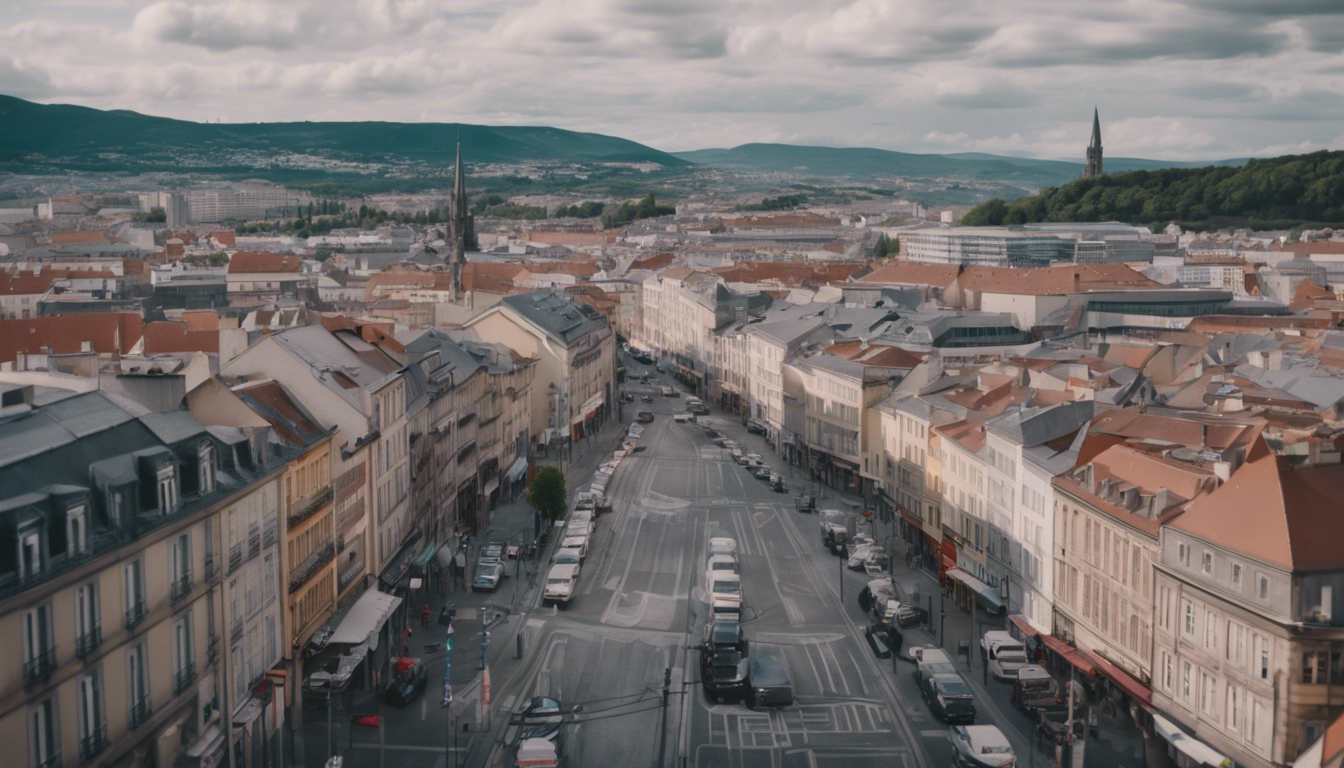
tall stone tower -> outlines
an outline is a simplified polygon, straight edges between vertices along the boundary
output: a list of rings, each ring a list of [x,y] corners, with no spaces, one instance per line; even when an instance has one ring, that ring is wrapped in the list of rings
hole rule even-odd
[[[1103,173],[1103,151],[1099,121],[1099,114],[1094,107],[1094,122],[1090,142],[1086,150],[1086,166],[1083,174],[1084,178],[1100,177]]]
[[[456,162],[453,187],[449,202],[449,225],[452,249],[449,259],[452,287],[452,301],[460,301],[462,297],[461,275],[466,261],[465,252],[468,245],[474,241],[474,217],[469,213],[459,139],[457,146]]]

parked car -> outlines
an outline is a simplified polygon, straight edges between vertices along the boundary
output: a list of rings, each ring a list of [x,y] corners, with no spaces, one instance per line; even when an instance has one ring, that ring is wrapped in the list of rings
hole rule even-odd
[[[735,556],[722,554],[710,556],[708,563],[708,571],[712,573],[716,571],[725,571],[733,573],[739,573],[739,564]]]
[[[708,698],[712,701],[718,702],[743,696],[746,690],[748,674],[748,660],[744,655],[736,651],[729,650],[702,656],[702,685]]]
[[[955,725],[949,731],[949,739],[953,748],[955,764],[960,768],[1015,768],[1016,758],[1011,745],[1000,729],[992,725]]]
[[[766,426],[754,421],[747,421],[746,428],[749,434],[766,435],[768,432]]]
[[[675,422],[679,423],[694,422],[695,419],[695,415],[686,411],[679,411],[673,414]]]
[[[638,362],[645,365],[654,365],[654,359],[648,355],[642,354],[633,354],[633,359]]]
[[[922,686],[926,680],[934,676],[946,674],[957,675],[959,673],[952,660],[945,651],[937,648],[924,648],[920,654],[913,675],[918,685]]]
[[[747,461],[746,454],[737,448],[732,448],[730,451],[730,455],[731,459],[740,465],[746,465]]]
[[[711,442],[717,446],[727,448],[729,442],[731,442],[728,438],[722,435],[712,438]]]
[[[545,739],[531,738],[519,742],[514,768],[559,768],[559,757],[556,744]]]
[[[554,742],[557,738],[563,724],[563,716],[560,710],[560,702],[555,698],[539,696],[531,698],[525,706],[516,712],[516,721],[519,726],[518,740],[538,738]]]
[[[821,540],[832,552],[838,554],[846,543],[848,539],[848,517],[843,511],[831,509],[820,511],[819,525]]]
[[[593,509],[577,509],[572,512],[568,520],[569,524],[580,523],[587,523],[591,529],[595,529],[596,524]]]
[[[552,566],[547,575],[543,593],[543,601],[556,605],[563,603],[567,604],[573,594],[579,572],[579,564],[557,564]]]
[[[586,558],[588,547],[588,536],[584,535],[566,535],[561,539],[560,546],[561,550],[570,549],[579,551],[581,561]]]
[[[773,490],[778,493],[788,493],[788,487],[782,477],[776,473],[771,475],[769,482]]]
[[[565,564],[578,566],[582,563],[585,553],[580,547],[561,547],[555,551],[551,559],[552,564]]]
[[[885,555],[879,546],[870,544],[853,546],[848,549],[849,555],[847,562],[847,567],[852,570],[864,570],[871,557],[872,558]]]
[[[649,394],[645,393],[640,396],[640,400],[643,402],[652,403],[654,398]]]
[[[792,684],[782,663],[770,656],[756,656],[749,659],[748,672],[748,706],[755,708],[759,706],[786,706],[793,703],[793,693]]]
[[[730,555],[736,558],[737,552],[737,544],[734,538],[727,537],[714,537],[709,540],[708,546],[710,558],[716,555]]]
[[[1006,631],[989,631],[982,636],[982,652],[987,660],[989,673],[998,680],[1013,680],[1020,669],[1027,665],[1026,647]]]
[[[889,599],[877,607],[881,610],[874,609],[874,617],[880,622],[894,625],[902,629],[918,624],[923,620],[926,610],[894,599]]]
[[[472,587],[474,591],[495,591],[499,583],[506,574],[506,570],[502,561],[495,560],[493,561],[478,562]]]
[[[769,480],[770,476],[774,474],[772,468],[764,464],[760,464],[752,469],[752,473],[755,478],[762,480]]]
[[[1059,684],[1044,668],[1036,665],[1026,665],[1019,669],[1010,692],[1010,702],[1034,718],[1039,711],[1057,710],[1066,706]]]
[[[419,658],[401,657],[392,661],[391,674],[382,689],[382,696],[385,703],[399,706],[406,705],[422,692],[426,686],[427,674],[425,667]]]
[[[654,419],[654,413],[647,411],[641,411],[637,413],[636,420],[642,423],[651,423]]]
[[[943,674],[933,676],[924,680],[920,687],[921,693],[935,717],[949,723],[974,723],[976,715],[971,689],[958,674]]]
[[[665,385],[661,387],[661,394],[665,397],[679,397],[680,395],[679,391],[672,387]]]
[[[706,426],[704,429],[705,436],[711,440],[722,437],[722,433],[718,430],[712,427]]]
[[[795,497],[795,508],[802,513],[815,513],[817,510],[815,497],[807,494],[800,494]]]
[[[718,570],[708,570],[707,575],[707,582],[711,611],[716,614],[721,613],[740,614],[743,603],[742,587],[740,575],[730,571]]]
[[[586,520],[582,519],[576,520],[572,519],[566,523],[565,537],[579,535],[587,537],[591,535],[595,528],[591,519]]]
[[[702,655],[702,666],[705,662],[705,656],[727,651],[735,651],[745,656],[748,652],[748,642],[744,636],[739,619],[721,616],[717,616],[704,626],[702,633],[701,643],[699,647]]]

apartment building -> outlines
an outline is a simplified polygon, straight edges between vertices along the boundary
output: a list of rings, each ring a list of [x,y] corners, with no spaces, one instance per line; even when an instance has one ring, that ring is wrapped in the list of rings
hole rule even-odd
[[[1299,467],[1258,447],[1223,486],[1193,503],[1160,533],[1160,558],[1156,561],[1153,702],[1199,738],[1240,765],[1256,768],[1296,764],[1300,754],[1322,736],[1344,708],[1344,533],[1338,514],[1344,503],[1344,465]]]
[[[239,509],[274,510],[285,456],[266,449],[266,430],[205,429],[185,411],[149,413],[120,405],[98,391],[33,402],[31,388],[6,388],[0,401],[0,462],[6,478],[0,523],[17,546],[0,555],[0,631],[17,651],[0,674],[0,735],[15,766],[121,765],[133,755],[169,766],[185,750],[220,763],[229,743],[250,760],[275,744],[276,722],[253,718],[268,692],[264,674],[278,657],[279,617],[253,624],[253,636],[229,634],[225,620],[232,590],[221,580],[238,576],[244,562],[230,563],[226,523]],[[277,583],[259,573],[239,598],[274,607],[278,600]]]
[[[749,325],[746,330],[749,415],[767,426],[767,438],[791,463],[799,458],[793,455],[794,441],[781,439],[784,431],[784,363],[799,352],[804,344],[826,325],[824,318],[817,314],[805,317],[768,317],[761,322]]]
[[[504,298],[500,303],[468,322],[467,327],[480,338],[502,343],[519,356],[537,361],[531,387],[529,440],[535,438],[539,444],[580,439],[599,428],[609,418],[613,408],[615,359],[615,335],[605,319],[593,308],[553,291],[538,291]]]
[[[940,576],[945,577],[958,570],[994,589],[998,585],[989,581],[986,553],[988,541],[988,526],[986,496],[986,467],[985,427],[983,423],[963,420],[934,428],[940,440],[942,453],[942,479],[945,487],[942,496],[942,536],[939,564]]]
[[[300,257],[269,253],[238,251],[231,256],[225,277],[227,295],[231,303],[244,302],[273,301],[283,297],[300,298],[303,290],[316,280],[315,276],[303,273]]]

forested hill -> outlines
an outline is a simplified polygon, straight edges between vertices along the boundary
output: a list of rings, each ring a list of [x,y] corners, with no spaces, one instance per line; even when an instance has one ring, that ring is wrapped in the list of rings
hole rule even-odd
[[[1122,172],[1043,189],[1038,194],[1009,201],[994,199],[978,205],[963,218],[964,225],[1007,225],[1046,222],[1118,221],[1160,228],[1173,221],[1188,229],[1212,229],[1233,226],[1273,229],[1305,225],[1338,225],[1344,222],[1344,151],[1323,151],[1310,154],[1248,161],[1241,167],[1176,168]]]

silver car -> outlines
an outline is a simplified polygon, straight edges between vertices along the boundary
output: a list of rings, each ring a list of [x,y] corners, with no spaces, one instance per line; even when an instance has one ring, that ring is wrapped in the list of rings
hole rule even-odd
[[[949,731],[949,739],[953,747],[955,764],[961,768],[1014,768],[1016,764],[1015,754],[1009,742],[1000,729],[992,725],[955,725]]]

